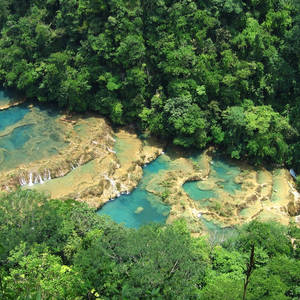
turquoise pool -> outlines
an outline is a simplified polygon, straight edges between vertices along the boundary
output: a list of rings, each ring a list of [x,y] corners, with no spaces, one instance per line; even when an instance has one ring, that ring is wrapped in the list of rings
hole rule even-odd
[[[160,171],[167,170],[170,165],[163,155],[143,168],[144,175],[141,181],[135,190],[130,195],[122,195],[119,197],[106,203],[97,213],[101,215],[108,215],[115,221],[118,223],[122,223],[126,226],[132,228],[137,228],[141,226],[153,222],[164,224],[168,216],[170,208],[168,206],[161,202],[159,198],[151,193],[147,192],[144,188],[145,183],[151,180],[152,176],[159,174]]]

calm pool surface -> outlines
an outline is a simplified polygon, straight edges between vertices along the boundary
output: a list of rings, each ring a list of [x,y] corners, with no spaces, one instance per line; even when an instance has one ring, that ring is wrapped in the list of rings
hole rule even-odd
[[[44,109],[40,107],[32,107],[30,108],[26,105],[20,105],[4,110],[0,111],[0,171],[15,168],[21,164],[30,162],[45,158],[57,153],[62,148],[67,145],[64,138],[65,132],[64,128],[57,120],[59,116],[56,112],[48,108]],[[3,100],[4,91],[1,91],[0,96]]]
[[[119,197],[106,203],[97,213],[101,215],[109,215],[112,219],[118,223],[124,223],[126,227],[137,228],[141,226],[152,222],[161,223],[165,223],[166,220],[169,214],[169,207],[161,202],[159,198],[151,193],[147,192],[144,188],[145,183],[151,180],[152,176],[156,176],[159,172],[168,168],[168,162],[163,155],[143,168],[144,174],[142,180],[134,191],[128,195],[122,195]]]

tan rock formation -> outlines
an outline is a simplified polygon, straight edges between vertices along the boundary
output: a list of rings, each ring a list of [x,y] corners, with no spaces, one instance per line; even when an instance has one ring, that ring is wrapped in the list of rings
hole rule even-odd
[[[64,199],[71,198],[88,203],[92,208],[99,208],[107,201],[118,196],[122,193],[128,193],[136,187],[143,175],[142,167],[162,154],[163,146],[157,140],[149,139],[143,143],[132,130],[122,129],[114,132],[104,119],[92,115],[83,117],[63,115],[56,120],[63,131],[66,145],[53,156],[20,165],[16,169],[0,171],[1,179],[0,190],[4,191],[16,189],[22,182],[27,184],[22,188],[30,188],[47,193],[53,198],[59,198]],[[218,179],[212,171],[212,160],[213,148],[206,150],[195,162],[185,157],[185,153],[177,149],[171,151],[172,155],[164,157],[169,163],[170,169],[161,171],[145,184],[146,190],[158,196],[171,207],[167,224],[179,218],[185,218],[192,232],[196,234],[204,228],[203,219],[215,222],[223,226],[230,226],[248,222],[256,218],[264,220],[274,219],[287,225],[292,217],[299,221],[300,207],[300,197],[293,185],[291,176],[287,170],[282,169],[271,172],[264,169],[257,170],[243,163],[238,164],[241,170],[239,175],[235,177],[235,182],[241,184],[241,189],[230,195],[224,188],[222,180]],[[199,201],[192,200],[182,187],[186,181],[198,181],[197,186],[202,190],[214,190],[218,197],[207,199],[205,206]],[[1,134],[9,134],[16,127],[12,126]],[[26,117],[17,126],[29,123]],[[0,161],[5,157],[0,150]],[[35,122],[41,122],[37,114]],[[135,212],[142,212],[142,207]]]

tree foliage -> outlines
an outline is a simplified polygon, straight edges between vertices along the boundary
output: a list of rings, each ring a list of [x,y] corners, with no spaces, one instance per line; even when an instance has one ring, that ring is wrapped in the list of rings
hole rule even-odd
[[[0,81],[7,87],[17,89],[29,98],[35,98],[41,101],[51,101],[69,110],[80,111],[94,110],[108,117],[116,124],[134,123],[153,134],[167,138],[179,146],[202,148],[210,144],[218,145],[233,157],[247,159],[256,164],[264,162],[291,165],[300,172],[300,148],[297,140],[300,127],[299,117],[300,97],[299,79],[300,75],[300,6],[297,0],[248,1],[216,0],[197,1],[193,0],[164,0],[156,1],[114,0],[110,1],[96,0],[27,0],[2,0],[0,4]],[[221,115],[211,107],[217,105],[225,113]],[[250,108],[248,99],[254,104]]]
[[[148,225],[138,229],[128,229],[113,222],[107,218],[96,214],[84,204],[70,200],[66,201],[52,200],[32,191],[16,191],[18,192],[0,196],[0,253],[0,299],[7,299],[208,299],[242,299],[243,287],[251,245],[255,245],[254,273],[250,276],[246,299],[298,299],[300,295],[299,285],[300,279],[299,249],[300,241],[300,230],[293,225],[285,227],[275,223],[262,223],[255,221],[245,225],[239,229],[238,233],[222,243],[211,246],[206,237],[191,237],[184,222],[180,220],[171,225]]]

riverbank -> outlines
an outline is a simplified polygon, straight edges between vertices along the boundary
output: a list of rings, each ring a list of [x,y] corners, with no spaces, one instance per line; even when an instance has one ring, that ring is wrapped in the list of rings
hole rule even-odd
[[[91,126],[88,126],[89,132],[94,133],[87,140],[85,135],[85,139],[81,140],[80,145],[90,145],[90,157],[93,157],[87,163],[83,160],[79,160],[79,164],[72,168],[65,174],[45,183],[25,188],[32,188],[39,191],[48,193],[53,198],[58,198],[62,199],[73,198],[79,201],[85,202],[91,207],[98,209],[108,201],[126,193],[130,193],[137,185],[143,175],[142,166],[155,159],[162,152],[162,148],[153,144],[144,146],[135,133],[123,130],[113,133],[108,126],[104,119],[93,118],[85,121],[94,123],[95,128],[102,128],[102,134],[95,137],[96,130],[91,130]],[[114,148],[115,138],[123,141],[129,145],[130,147],[119,155],[115,152]],[[77,126],[82,125],[82,120],[76,123]],[[81,153],[82,157],[89,157]],[[81,152],[76,150],[78,156]],[[128,159],[123,160],[124,156]]]
[[[25,115],[21,120],[8,126],[0,132],[0,139],[11,135],[18,129],[34,124],[38,127],[52,127],[50,135],[57,134],[48,145],[41,148],[54,147],[54,152],[50,156],[47,151],[42,158],[22,163],[13,168],[5,168],[0,171],[1,180],[0,189],[4,191],[13,191],[19,187],[44,192],[52,198],[67,199],[72,198],[85,203],[97,210],[110,200],[133,191],[143,177],[143,167],[163,154],[164,144],[154,139],[141,140],[132,129],[124,128],[114,131],[106,120],[95,115],[59,115],[49,118],[30,105],[30,114]],[[202,153],[192,156],[181,149],[169,149],[165,155],[164,169],[152,174],[142,187],[148,194],[171,207],[166,223],[170,223],[179,218],[183,218],[187,221],[190,230],[195,233],[202,232],[204,221],[223,227],[231,227],[257,218],[264,220],[274,219],[286,225],[292,220],[298,221],[300,212],[300,197],[294,187],[293,181],[288,171],[284,169],[269,171],[262,168],[257,170],[244,163],[230,161],[224,162],[219,160],[213,148],[208,149]],[[33,138],[34,144],[30,139],[22,146],[27,152],[39,150],[44,137],[39,133],[40,142]],[[4,149],[0,157],[4,167],[6,158]],[[140,213],[144,207],[140,206],[135,213]],[[192,195],[188,192],[192,188]],[[59,143],[53,142],[57,139]]]
[[[13,100],[14,101],[10,100],[6,101],[8,102],[1,101],[0,104],[0,111],[8,109],[12,107],[17,106],[24,103],[25,101],[25,99],[20,99],[22,100],[15,100],[17,101]]]
[[[155,159],[162,151],[162,147],[152,138],[145,145],[133,131],[121,129],[117,132],[113,131],[105,119],[92,114],[83,116],[58,115],[47,119],[40,111],[30,106],[17,122],[5,127],[0,133],[0,138],[11,137],[17,130],[34,125],[49,127],[51,122],[54,129],[50,134],[56,134],[61,142],[60,148],[55,146],[51,140],[47,148],[55,147],[54,154],[35,160],[41,150],[40,146],[45,137],[41,134],[36,135],[31,129],[30,134],[31,138],[22,145],[22,152],[27,151],[33,153],[32,157],[33,161],[22,162],[16,165],[12,162],[8,163],[6,157],[8,144],[15,141],[10,140],[3,146],[7,148],[1,148],[2,160],[0,175],[2,179],[0,186],[1,191],[12,191],[19,187],[34,189],[47,193],[53,198],[59,198],[63,199],[72,198],[87,203],[92,207],[97,209],[110,199],[117,197],[122,193],[129,193],[136,187],[142,176],[142,166]],[[118,140],[119,148],[118,152],[114,150],[116,139]],[[17,148],[15,157],[20,153],[17,153]]]
[[[12,107],[17,106],[25,102],[27,100],[23,97],[11,97],[12,92],[5,91],[0,89],[0,111],[8,109]]]

